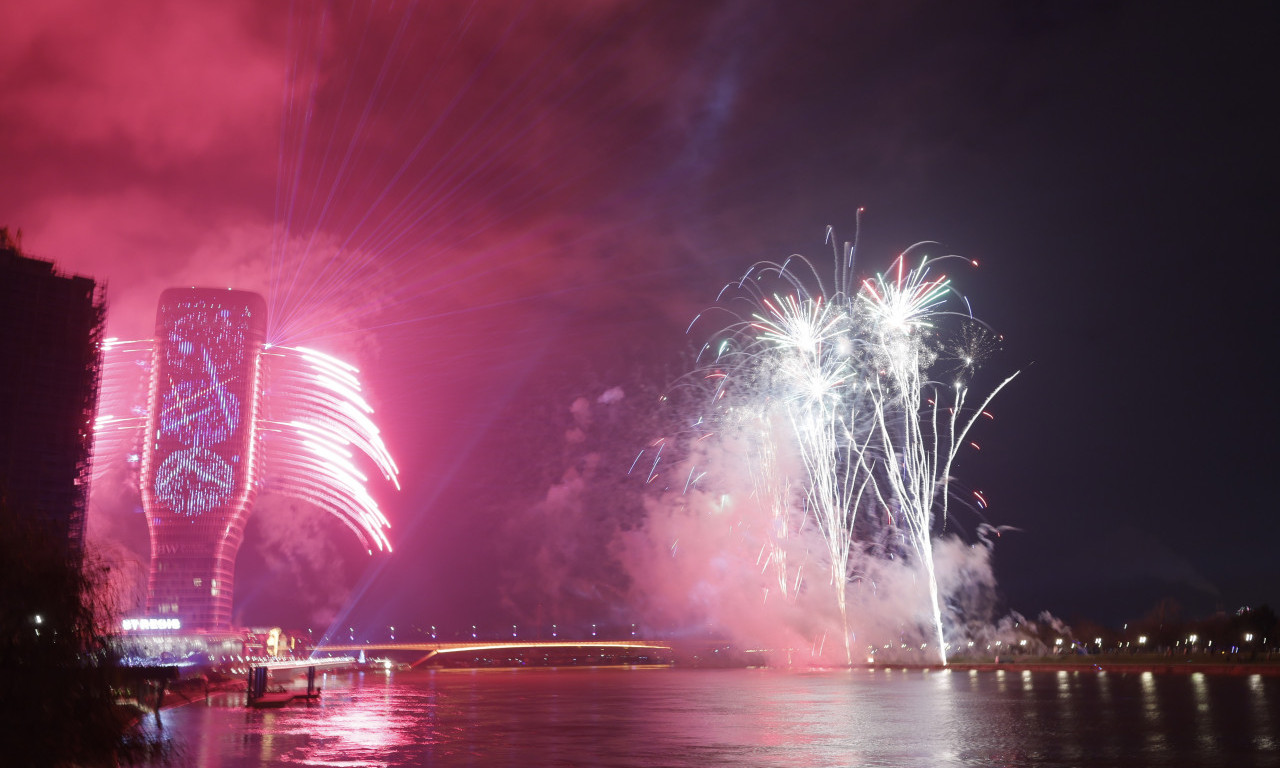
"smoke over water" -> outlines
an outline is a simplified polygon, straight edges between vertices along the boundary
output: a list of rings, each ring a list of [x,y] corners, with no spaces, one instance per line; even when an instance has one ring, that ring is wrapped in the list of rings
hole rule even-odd
[[[836,280],[830,292],[810,291],[789,264],[808,264],[799,258],[766,266],[735,285],[748,299],[739,321],[709,340],[693,372],[661,396],[623,396],[637,388],[616,386],[572,401],[564,415],[564,473],[540,502],[509,523],[506,539],[515,543],[519,531],[536,530],[538,542],[524,558],[513,543],[508,560],[508,608],[538,606],[525,620],[569,625],[633,623],[645,632],[726,638],[779,664],[883,662],[939,663],[954,655],[991,656],[1015,644],[1023,651],[1043,648],[1039,626],[1016,614],[1001,616],[991,556],[1002,531],[984,522],[985,493],[961,486],[952,471],[964,452],[977,452],[970,428],[994,419],[987,407],[1009,376],[974,405],[966,397],[980,377],[974,351],[993,352],[1000,337],[973,318],[961,296],[959,312],[946,305],[958,296],[930,258],[911,249],[895,260],[888,277],[853,280],[853,248],[837,256]],[[1045,632],[1069,631],[1045,615]]]
[[[505,604],[514,619],[546,627],[556,623],[563,636],[589,632],[592,624],[616,633],[634,624],[639,634],[728,640],[742,649],[763,650],[769,664],[845,664],[840,618],[823,540],[816,528],[807,525],[789,536],[785,547],[791,580],[784,591],[768,554],[776,530],[772,510],[755,495],[742,440],[691,436],[686,457],[661,464],[661,472],[650,477],[645,457],[624,475],[636,452],[626,455],[626,441],[639,432],[631,418],[647,421],[650,413],[675,414],[654,405],[657,398],[617,397],[624,387],[611,387],[607,392],[578,397],[562,408],[565,471],[538,502],[509,520],[502,532]],[[929,591],[918,568],[907,558],[858,553],[846,589],[854,661],[935,662],[920,646],[931,640]],[[934,540],[936,571],[944,601],[945,634],[955,655],[990,656],[1026,640],[1025,651],[1045,648],[1036,624],[1017,614],[1002,615],[992,563],[996,530],[982,523],[975,541],[950,533]],[[685,490],[690,474],[700,479]]]
[[[299,500],[275,494],[265,494],[258,498],[245,539],[252,546],[243,548],[237,567],[237,624],[250,624],[270,620],[291,627],[328,627],[347,601],[356,574],[368,558],[349,531],[329,512]]]

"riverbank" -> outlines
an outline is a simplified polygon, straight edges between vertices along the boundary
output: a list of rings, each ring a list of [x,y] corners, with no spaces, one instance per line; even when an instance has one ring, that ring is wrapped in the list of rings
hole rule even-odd
[[[1061,657],[998,659],[990,661],[953,661],[946,665],[872,664],[863,666],[869,669],[915,669],[969,671],[1019,671],[1046,672],[1063,671],[1082,672],[1174,674],[1247,675],[1280,676],[1280,661],[1274,660],[1247,662],[1234,662],[1200,658],[1180,659],[1163,656],[1137,656],[1130,658],[1119,658],[1100,656],[1072,656]]]

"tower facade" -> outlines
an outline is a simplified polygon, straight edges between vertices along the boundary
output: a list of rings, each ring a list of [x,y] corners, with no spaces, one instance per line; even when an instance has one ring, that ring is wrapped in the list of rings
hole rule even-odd
[[[260,473],[259,441],[256,432],[262,396],[261,352],[266,332],[266,304],[261,296],[250,292],[203,288],[166,289],[159,302],[140,482],[152,547],[147,612],[150,617],[178,619],[183,630],[220,631],[230,629],[235,560],[252,507]]]

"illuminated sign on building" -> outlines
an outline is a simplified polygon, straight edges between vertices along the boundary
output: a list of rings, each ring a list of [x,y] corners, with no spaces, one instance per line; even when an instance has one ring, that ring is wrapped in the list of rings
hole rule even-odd
[[[123,619],[121,623],[122,630],[127,631],[168,630],[178,630],[182,627],[180,619],[174,618],[136,618],[132,619]]]

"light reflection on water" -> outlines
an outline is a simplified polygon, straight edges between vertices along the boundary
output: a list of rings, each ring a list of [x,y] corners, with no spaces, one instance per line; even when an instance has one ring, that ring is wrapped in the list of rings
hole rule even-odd
[[[1251,711],[1254,717],[1256,728],[1256,734],[1254,738],[1254,746],[1257,751],[1271,753],[1280,752],[1280,740],[1277,733],[1278,728],[1277,723],[1276,701],[1274,695],[1269,695],[1269,688],[1265,685],[1262,675],[1254,674],[1249,677],[1249,684],[1252,702]]]
[[[1274,717],[1280,704],[1280,677],[1051,672],[864,670],[819,671],[568,668],[564,669],[448,671],[329,676],[321,703],[274,710],[247,710],[241,693],[163,712],[166,732],[178,749],[180,763],[202,768],[288,764],[316,766],[615,766],[622,768],[749,766],[1280,766]]]

